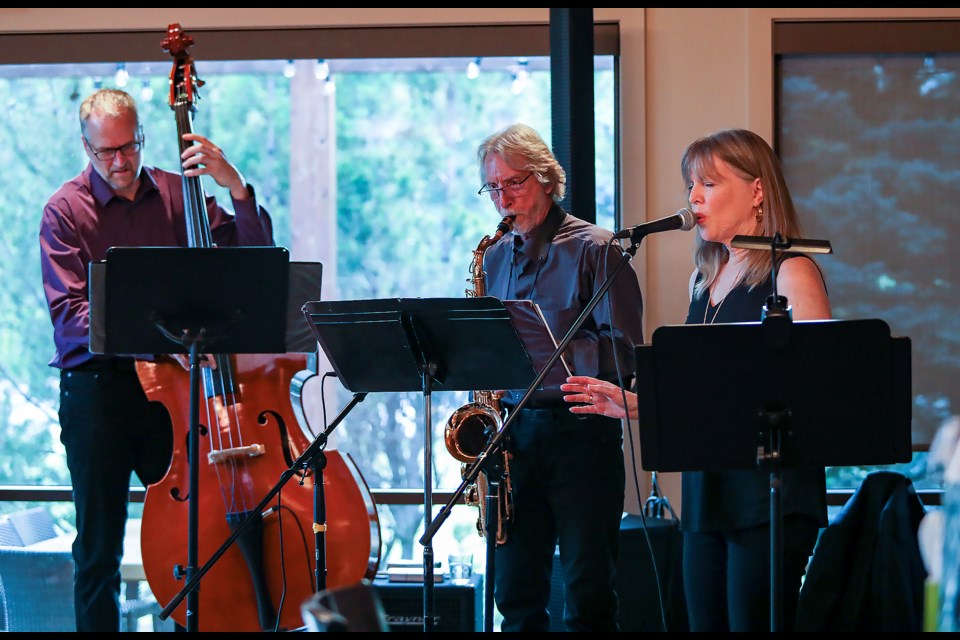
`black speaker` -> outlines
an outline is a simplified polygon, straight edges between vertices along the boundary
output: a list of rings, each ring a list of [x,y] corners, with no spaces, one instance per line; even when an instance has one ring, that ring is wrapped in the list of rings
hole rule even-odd
[[[446,579],[434,585],[433,596],[434,631],[463,632],[479,632],[483,630],[482,620],[483,614],[483,575],[473,574],[468,584],[454,584]],[[391,582],[386,578],[377,578],[374,582],[374,587],[386,613],[387,621],[391,631],[405,631],[422,632],[424,628],[424,595],[422,582]]]
[[[616,588],[619,598],[619,623],[621,631],[664,631],[664,621],[668,631],[689,631],[682,579],[682,535],[677,521],[663,518],[646,517],[646,526],[649,533],[656,569],[652,563],[642,519],[638,516],[629,515],[622,520],[620,530],[620,545]],[[564,580],[558,550],[554,556],[550,599],[548,605],[550,617],[550,631],[566,631],[563,620],[564,604]],[[656,576],[659,580],[664,612],[661,616]]]

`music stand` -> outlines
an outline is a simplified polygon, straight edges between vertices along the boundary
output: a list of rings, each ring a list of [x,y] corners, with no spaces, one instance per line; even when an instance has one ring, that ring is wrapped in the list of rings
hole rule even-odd
[[[419,298],[308,302],[303,308],[304,315],[313,328],[319,343],[344,387],[353,392],[399,392],[422,391],[424,398],[424,524],[429,524],[432,513],[432,475],[431,392],[436,391],[467,391],[481,389],[525,388],[535,377],[534,368],[503,303],[494,297],[423,299]],[[424,631],[433,631],[433,549],[429,539],[424,545]]]
[[[118,355],[190,353],[190,391],[188,559],[184,577],[190,585],[198,566],[198,542],[200,354],[281,353],[286,351],[289,258],[287,249],[280,247],[184,248],[176,247],[114,247],[107,250],[103,278],[103,353]],[[198,631],[199,593],[194,587],[187,596],[187,631]],[[94,287],[91,291],[91,308],[98,292]]]
[[[650,344],[636,347],[638,406],[642,468],[648,471],[714,471],[769,468],[771,476],[771,631],[779,631],[782,590],[780,571],[780,473],[782,468],[893,464],[911,460],[911,412],[910,347],[909,338],[891,338],[888,325],[880,319],[793,322],[771,334],[766,323],[784,320],[776,315],[762,322],[710,325],[662,326],[655,331]],[[697,388],[697,402],[690,402],[689,387],[676,381],[702,379],[705,372],[724,372]],[[717,416],[723,416],[724,429],[717,429]]]

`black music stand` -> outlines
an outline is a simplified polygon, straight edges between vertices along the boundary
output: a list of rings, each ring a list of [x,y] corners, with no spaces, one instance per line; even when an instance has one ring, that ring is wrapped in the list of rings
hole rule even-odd
[[[279,247],[182,248],[177,247],[115,247],[108,250],[105,263],[104,319],[105,325],[104,354],[165,354],[190,353],[192,344],[199,343],[205,353],[286,353],[287,299],[289,271],[289,255],[287,249]]]
[[[188,560],[184,575],[190,585],[198,566],[198,536],[199,454],[200,356],[204,353],[284,353],[286,349],[289,260],[288,251],[281,247],[185,248],[174,247],[115,247],[107,251],[103,276],[103,353],[118,355],[190,353],[190,392]],[[187,596],[187,631],[198,631],[199,593],[194,587]],[[91,292],[91,308],[98,293],[95,287]]]
[[[771,631],[779,631],[782,594],[780,489],[782,468],[893,464],[911,461],[911,410],[910,345],[909,338],[891,338],[888,325],[880,319],[784,322],[783,316],[770,316],[762,322],[710,325],[662,326],[655,331],[650,344],[636,347],[638,404],[642,467],[648,471],[710,471],[769,468],[771,480]],[[697,400],[691,402],[689,386],[677,381],[703,379],[705,373],[725,371],[724,375],[711,375],[709,383],[697,386]],[[776,322],[776,331],[770,332],[770,322]]]
[[[525,387],[534,379],[535,370],[503,303],[494,297],[422,299],[418,298],[307,302],[303,311],[327,357],[344,387],[353,392],[423,392],[425,409],[424,490],[424,524],[429,524],[432,513],[432,441],[431,392],[436,391],[463,391]],[[428,539],[424,544],[424,631],[432,631],[434,622],[433,607],[434,562],[432,544]]]

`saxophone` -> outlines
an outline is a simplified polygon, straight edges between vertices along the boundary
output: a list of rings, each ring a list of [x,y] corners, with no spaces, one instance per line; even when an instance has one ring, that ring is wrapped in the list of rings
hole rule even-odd
[[[501,404],[502,393],[496,391],[473,391],[474,400],[456,410],[447,421],[444,432],[445,445],[452,456],[462,463],[461,474],[465,475],[468,465],[474,463],[494,435],[502,428],[505,412]],[[493,236],[485,236],[474,251],[470,268],[471,277],[466,281],[472,284],[472,288],[465,291],[467,297],[485,297],[485,273],[483,269],[483,257],[487,249],[498,241],[513,228],[514,218],[507,215],[501,220]],[[510,453],[504,449],[501,456],[502,464],[502,480],[498,486],[498,515],[496,537],[497,545],[507,541],[507,526],[511,519],[513,510],[509,472]],[[486,473],[480,473],[474,483],[467,487],[465,494],[465,504],[479,507],[478,532],[482,537],[486,535],[486,498],[488,491]]]

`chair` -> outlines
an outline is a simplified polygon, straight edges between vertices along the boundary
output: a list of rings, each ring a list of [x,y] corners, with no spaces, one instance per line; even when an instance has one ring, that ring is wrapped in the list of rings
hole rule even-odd
[[[41,550],[3,545],[0,549],[0,579],[3,599],[2,608],[5,614],[5,630],[12,632],[47,631],[76,631],[73,592],[73,560],[70,550]]]
[[[383,606],[372,585],[367,579],[355,585],[324,590],[314,595],[300,607],[308,631],[330,632],[334,631],[373,632],[389,631],[389,627]]]
[[[5,517],[0,519],[0,546],[22,546],[22,542],[13,525],[9,520],[10,519]]]
[[[52,515],[45,507],[36,507],[0,516],[0,545],[11,546],[25,546],[56,537],[58,533]]]
[[[58,533],[52,515],[44,507],[37,507],[0,516],[0,628],[4,631],[76,631],[73,601],[73,561],[69,549],[27,550],[26,546],[57,537]]]
[[[35,507],[0,517],[0,557],[0,573],[0,629],[10,631],[54,631],[75,630],[72,551],[73,533],[59,535],[52,516],[44,507]],[[164,630],[164,626],[157,616],[161,609],[145,584],[138,580],[124,580],[124,589],[121,595],[121,608],[120,631],[136,631],[137,619],[152,615],[154,631]],[[128,520],[128,534],[139,538],[138,521]],[[47,572],[37,576],[30,563],[35,559]],[[48,606],[55,615],[49,616],[45,612]],[[36,581],[41,581],[38,591]],[[29,617],[36,618],[27,623]]]
[[[147,616],[151,616],[152,631],[173,631],[173,625],[172,620],[165,622],[158,618],[161,608],[145,582],[124,580],[121,595],[121,620],[120,631],[138,631],[138,619]]]

